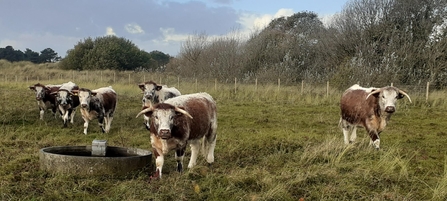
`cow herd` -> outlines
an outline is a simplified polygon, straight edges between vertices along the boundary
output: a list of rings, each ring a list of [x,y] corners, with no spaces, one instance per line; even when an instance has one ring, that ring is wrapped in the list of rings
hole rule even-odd
[[[177,171],[183,171],[183,160],[188,143],[191,148],[191,157],[187,168],[192,168],[195,164],[201,148],[206,161],[210,164],[214,162],[214,149],[216,144],[217,130],[217,108],[214,100],[208,93],[199,93],[182,95],[177,89],[163,85],[159,85],[152,81],[148,81],[137,85],[143,92],[142,105],[142,111],[138,113],[137,117],[143,114],[145,127],[150,131],[150,137],[156,164],[156,170],[152,178],[161,178],[164,160],[164,156],[171,150],[175,150],[175,158],[177,162]],[[56,119],[59,114],[62,119],[65,128],[70,121],[73,125],[74,116],[79,105],[84,124],[84,133],[86,135],[90,120],[98,119],[98,123],[103,133],[109,132],[117,104],[117,94],[111,86],[95,89],[79,88],[74,82],[68,82],[60,85],[43,85],[39,83],[28,87],[36,93],[36,98],[39,108],[40,119],[43,120],[45,111],[51,110]]]
[[[144,125],[149,132],[156,164],[156,170],[152,178],[161,178],[164,156],[170,151],[175,150],[175,158],[177,162],[177,171],[183,171],[183,160],[187,145],[191,146],[191,155],[188,168],[192,168],[195,164],[201,148],[203,156],[209,164],[214,163],[214,150],[216,145],[217,129],[217,113],[216,102],[208,93],[198,93],[182,95],[176,88],[158,84],[152,81],[148,81],[137,85],[142,91],[142,109],[136,116],[144,115]],[[56,118],[58,113],[62,118],[64,127],[66,127],[68,122],[73,123],[73,118],[77,108],[80,104],[80,109],[84,123],[84,134],[87,134],[88,125],[91,120],[97,119],[102,132],[106,133],[110,131],[111,124],[117,103],[117,94],[110,86],[91,90],[84,88],[79,88],[74,82],[69,82],[59,85],[43,85],[39,83],[28,87],[35,92],[39,110],[39,117],[43,121],[45,111],[50,110]],[[357,137],[356,132],[357,126],[364,127],[370,137],[370,144],[378,150],[380,146],[380,136],[392,114],[396,111],[396,101],[406,96],[411,103],[409,95],[398,88],[390,86],[379,88],[364,88],[356,84],[346,90],[341,96],[340,105],[341,114],[339,125],[343,131],[345,144],[353,143]]]

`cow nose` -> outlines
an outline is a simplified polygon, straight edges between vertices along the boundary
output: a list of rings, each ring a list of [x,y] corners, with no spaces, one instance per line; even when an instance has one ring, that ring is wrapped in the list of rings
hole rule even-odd
[[[41,98],[40,97],[36,97],[36,100],[41,100]]]
[[[159,132],[159,134],[160,138],[165,139],[171,138],[170,137],[170,130],[168,129],[161,129]]]
[[[82,109],[83,108],[86,108],[87,106],[87,104],[81,104]]]
[[[385,112],[390,113],[394,113],[395,111],[395,107],[391,106],[388,106],[385,108]]]

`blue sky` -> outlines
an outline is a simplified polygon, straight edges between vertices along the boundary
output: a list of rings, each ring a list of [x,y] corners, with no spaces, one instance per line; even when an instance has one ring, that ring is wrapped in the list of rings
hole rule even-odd
[[[0,47],[11,45],[14,49],[23,51],[27,48],[37,52],[49,47],[57,52],[59,56],[66,57],[66,51],[73,48],[80,41],[89,37],[93,38],[108,35],[114,35],[131,40],[138,47],[148,52],[156,50],[175,56],[179,53],[182,42],[186,40],[188,36],[198,33],[204,33],[208,36],[213,37],[224,36],[229,33],[236,30],[243,35],[248,35],[257,29],[262,28],[276,17],[287,16],[303,11],[312,11],[318,14],[324,21],[337,12],[341,12],[348,0],[197,0],[193,1],[187,0],[80,0],[73,1],[62,0],[0,0]]]

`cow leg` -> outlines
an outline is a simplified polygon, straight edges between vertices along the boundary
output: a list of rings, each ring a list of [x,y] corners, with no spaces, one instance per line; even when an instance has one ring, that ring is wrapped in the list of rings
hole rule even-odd
[[[151,178],[155,179],[160,178],[161,180],[162,174],[162,169],[164,162],[164,156],[161,154],[159,154],[158,150],[154,148],[153,150],[155,158],[156,168],[156,170],[154,174],[153,174]]]
[[[190,143],[191,151],[191,156],[190,161],[188,165],[188,168],[191,168],[196,165],[196,163],[200,148],[200,140],[190,140],[189,143]]]
[[[343,132],[344,138],[344,142],[345,144],[349,144],[350,142],[349,137],[351,136],[349,136],[353,131],[353,126],[351,125],[346,121],[342,119],[340,121]],[[352,137],[351,138],[352,140]]]
[[[216,138],[214,135],[214,139],[209,139],[207,136],[204,140],[203,148],[204,147],[203,151],[205,155],[206,161],[210,164],[214,162],[214,151],[216,143]]]
[[[57,118],[57,112],[56,107],[53,107],[52,110],[53,115],[56,120]]]
[[[370,132],[369,130],[370,140],[370,146],[371,144],[375,147],[373,148],[379,149],[380,147],[380,142],[379,133],[377,131],[373,130],[371,130]]]
[[[98,123],[100,128],[101,128],[102,133],[105,133],[104,124],[104,118],[100,118],[99,120],[98,118]]]
[[[73,124],[74,124],[74,117],[76,110],[76,108],[75,108],[71,110],[70,115],[70,123]]]
[[[87,118],[83,118],[84,120],[84,130],[83,132],[86,136],[87,134],[87,132],[89,124],[89,119]]]
[[[105,119],[106,121],[106,130],[105,130],[107,134],[110,130],[111,128],[111,123],[113,119],[113,116],[111,115]]]
[[[351,132],[350,143],[354,143],[357,137],[356,133],[357,127],[355,126],[351,126]]]
[[[43,120],[45,111],[43,108],[39,108],[40,112],[39,111],[40,115],[40,120]]]
[[[69,118],[69,112],[67,111],[65,111],[63,117],[64,127],[67,127],[67,123]]]
[[[185,152],[185,148],[180,148],[182,149],[177,149],[175,153],[175,159],[177,162],[177,170],[178,172],[182,172],[183,168],[183,160]]]

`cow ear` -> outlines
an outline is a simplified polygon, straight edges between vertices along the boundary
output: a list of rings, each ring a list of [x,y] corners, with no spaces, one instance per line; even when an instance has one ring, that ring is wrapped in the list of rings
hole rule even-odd
[[[98,92],[91,92],[91,93],[94,97],[97,93]]]
[[[31,90],[35,90],[35,87],[33,86],[29,86],[30,91]]]
[[[145,90],[144,85],[144,83],[140,83],[142,84],[138,84],[138,87],[142,90],[144,91]]]
[[[162,88],[162,86],[160,85],[158,85],[154,88],[158,91],[160,91]]]
[[[71,93],[72,91],[72,95],[77,96],[79,91],[80,90],[72,90]]]

